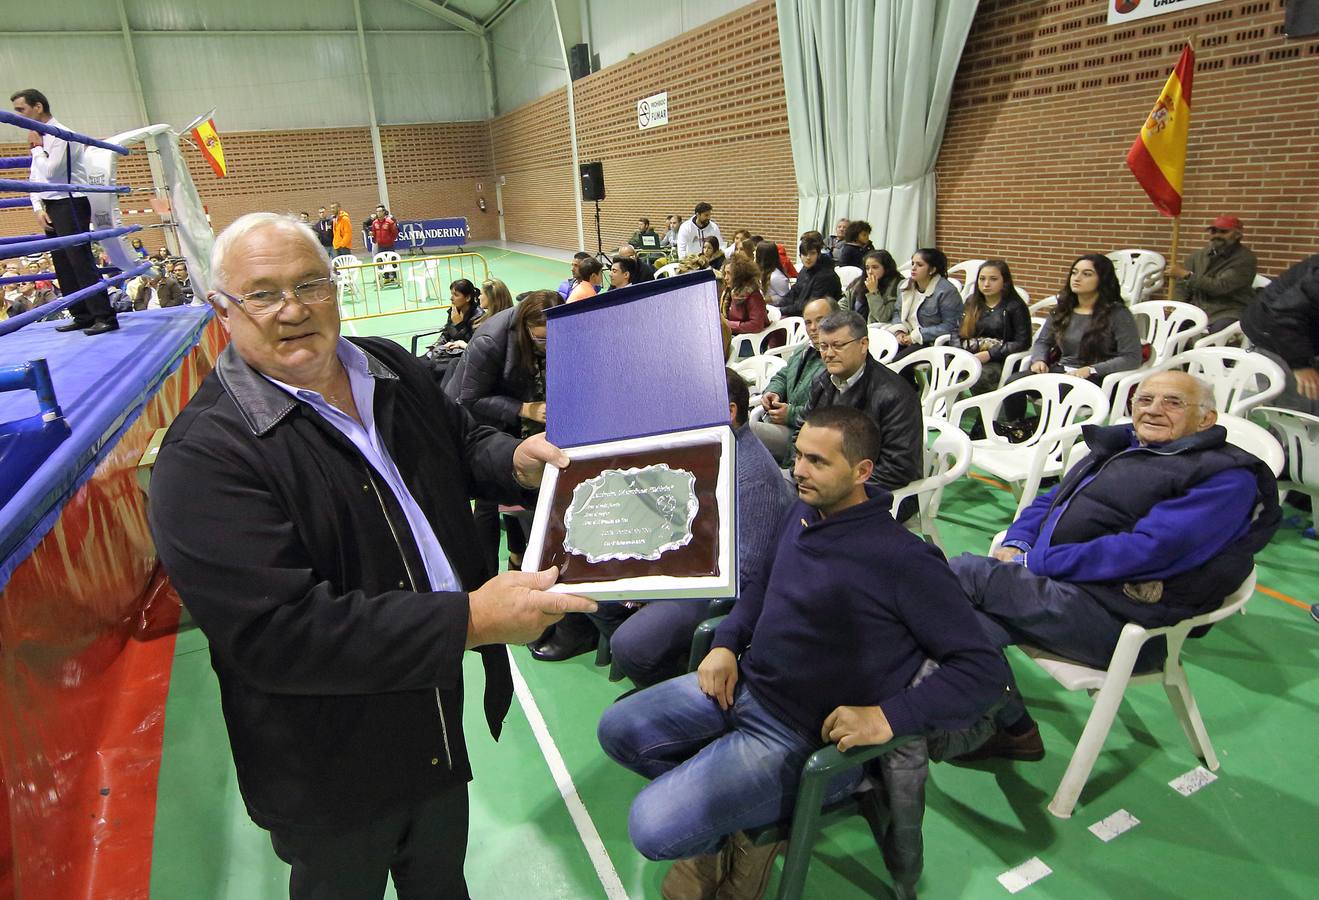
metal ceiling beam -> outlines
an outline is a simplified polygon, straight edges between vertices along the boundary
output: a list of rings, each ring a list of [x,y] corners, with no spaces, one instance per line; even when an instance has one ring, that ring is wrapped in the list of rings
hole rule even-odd
[[[522,0],[505,0],[502,6],[496,9],[489,18],[482,23],[486,29],[492,29],[501,18],[519,4]]]
[[[461,29],[477,36],[483,36],[486,28],[480,23],[454,10],[449,9],[445,4],[429,0],[403,0],[409,5],[442,20],[457,26]]]

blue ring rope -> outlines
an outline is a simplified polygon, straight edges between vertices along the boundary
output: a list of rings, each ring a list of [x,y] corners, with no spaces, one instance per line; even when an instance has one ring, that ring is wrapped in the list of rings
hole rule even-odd
[[[31,209],[31,200],[26,197],[16,197],[10,198],[0,198],[0,209],[19,208],[26,207]]]
[[[97,293],[104,291],[111,286],[116,286],[138,275],[142,274],[151,268],[151,264],[144,264],[126,272],[77,291],[64,297],[53,300],[43,305],[11,318],[0,322],[0,336],[14,332],[30,323],[60,311]]]
[[[31,162],[31,157],[0,157],[0,169],[9,169],[30,168]]]
[[[32,241],[21,244],[0,245],[0,259],[25,256],[52,250],[60,250],[83,243],[109,239],[142,230],[142,226],[133,225],[124,227],[86,232],[81,234]]]
[[[11,112],[0,110],[0,121],[15,126],[86,145],[99,147],[110,150],[122,155],[127,155],[131,152],[127,147],[103,141],[59,127],[46,124]]]
[[[91,185],[50,182],[38,182],[23,180],[0,179],[0,190],[7,191],[42,192],[51,191],[97,193],[128,193],[133,189],[129,186],[111,185]]]

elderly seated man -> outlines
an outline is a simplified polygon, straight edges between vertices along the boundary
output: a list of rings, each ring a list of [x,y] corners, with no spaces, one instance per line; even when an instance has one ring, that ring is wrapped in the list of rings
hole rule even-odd
[[[813,412],[800,430],[794,473],[799,499],[781,520],[771,562],[742,592],[698,670],[622,699],[605,712],[598,729],[600,743],[611,759],[652,780],[633,801],[628,828],[635,846],[648,858],[684,860],[671,869],[661,889],[665,898],[759,897],[778,847],[753,847],[741,832],[789,817],[803,764],[822,744],[834,742],[842,749],[971,725],[1002,697],[1009,675],[940,552],[900,526],[889,513],[891,494],[871,483],[871,472],[880,453],[880,431],[870,416],[842,405]],[[854,787],[862,772],[854,769],[830,786],[830,796],[841,797]],[[938,666],[921,680],[916,676],[932,662]]]
[[[1281,521],[1275,478],[1266,463],[1228,442],[1225,429],[1217,425],[1210,386],[1184,372],[1160,372],[1145,378],[1133,396],[1133,424],[1084,429],[1090,455],[1073,468],[1054,490],[1037,498],[1015,521],[992,558],[964,554],[950,563],[981,616],[986,632],[1001,646],[1024,642],[1093,667],[1106,668],[1126,622],[1158,628],[1219,607],[1251,572],[1254,554],[1266,545]],[[968,758],[1041,759],[1045,753],[1039,730],[1015,690],[996,716],[998,731]],[[1137,663],[1137,671],[1158,667],[1166,650],[1161,640],[1147,642]]]

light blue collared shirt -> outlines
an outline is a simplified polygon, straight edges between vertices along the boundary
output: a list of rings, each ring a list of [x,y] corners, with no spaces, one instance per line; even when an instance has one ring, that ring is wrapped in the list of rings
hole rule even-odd
[[[329,403],[318,392],[294,387],[267,376],[270,381],[297,399],[307,403],[349,440],[390,489],[404,513],[410,530],[422,557],[429,582],[429,589],[435,591],[461,591],[462,587],[433,529],[404,481],[380,436],[374,421],[374,377],[369,373],[367,357],[363,350],[340,336],[336,354],[347,372],[355,404],[362,420],[361,424]],[[418,584],[416,590],[425,590],[427,586]]]

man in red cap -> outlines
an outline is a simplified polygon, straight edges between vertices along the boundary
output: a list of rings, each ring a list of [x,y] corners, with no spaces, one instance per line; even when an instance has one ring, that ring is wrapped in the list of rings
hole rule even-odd
[[[1253,282],[1256,275],[1256,258],[1252,251],[1241,243],[1243,224],[1237,216],[1220,214],[1207,228],[1209,239],[1207,245],[1193,253],[1183,266],[1173,262],[1167,271],[1174,279],[1173,299],[1193,304],[1205,310],[1210,322],[1210,331],[1216,331],[1239,319],[1246,305],[1254,296]]]

